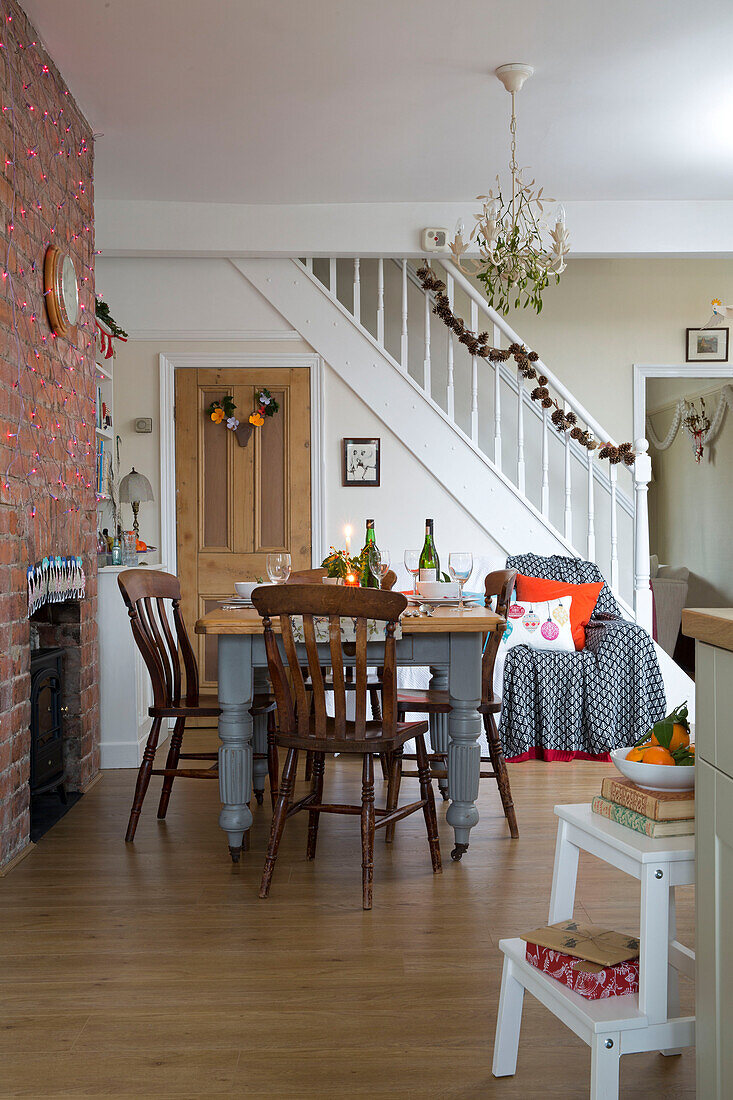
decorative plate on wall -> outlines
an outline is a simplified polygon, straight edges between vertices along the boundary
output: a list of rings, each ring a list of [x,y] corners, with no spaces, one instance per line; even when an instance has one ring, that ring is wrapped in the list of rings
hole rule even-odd
[[[73,260],[70,255],[56,246],[49,246],[45,255],[44,268],[44,283],[46,307],[51,327],[56,334],[62,336],[67,334],[77,323],[79,311],[78,280]]]

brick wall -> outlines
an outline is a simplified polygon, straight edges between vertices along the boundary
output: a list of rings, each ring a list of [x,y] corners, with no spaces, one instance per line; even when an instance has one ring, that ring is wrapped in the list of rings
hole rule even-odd
[[[92,132],[24,13],[14,0],[0,0],[0,151],[0,519],[0,865],[26,845],[29,831],[29,625],[27,616],[26,567],[48,554],[82,554],[87,579],[86,596],[77,609],[56,615],[62,643],[78,645],[78,702],[71,716],[71,787],[83,789],[98,770],[98,695],[96,617],[96,466],[93,346],[94,276]],[[79,326],[66,338],[56,338],[50,329],[44,304],[43,259],[50,241],[71,253],[77,270],[82,308]]]

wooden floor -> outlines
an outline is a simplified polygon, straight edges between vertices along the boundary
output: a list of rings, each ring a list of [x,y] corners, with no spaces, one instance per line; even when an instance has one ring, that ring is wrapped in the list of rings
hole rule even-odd
[[[151,788],[133,847],[122,842],[135,778],[131,772],[110,772],[39,844],[34,853],[0,882],[0,1096],[331,1098],[490,1098],[578,1100],[588,1097],[590,1056],[588,1048],[527,995],[516,1077],[496,1080],[490,1071],[500,974],[498,940],[546,922],[555,834],[554,803],[589,801],[609,765],[524,763],[510,768],[521,833],[519,841],[509,840],[494,783],[482,782],[481,819],[462,863],[451,863],[452,833],[439,806],[445,872],[434,878],[420,815],[399,823],[393,850],[377,840],[373,911],[361,911],[358,819],[322,817],[317,861],[305,863],[306,819],[304,814],[288,822],[269,901],[257,898],[269,817],[267,806],[255,811],[251,850],[238,869],[232,866],[218,825],[217,784],[179,780],[165,824],[155,821],[156,791]],[[581,857],[577,916],[630,932],[638,931],[638,885],[589,857]],[[694,1051],[673,1059],[645,1053],[621,1060],[622,1100],[694,1097]],[[358,797],[359,764],[342,759],[327,762],[326,783],[334,802]],[[693,944],[693,892],[678,891],[679,939]],[[692,990],[683,981],[683,1011],[693,1011]]]

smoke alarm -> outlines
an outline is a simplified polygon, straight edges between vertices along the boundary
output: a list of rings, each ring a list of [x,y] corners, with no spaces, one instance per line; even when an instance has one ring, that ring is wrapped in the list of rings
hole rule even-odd
[[[422,250],[428,252],[435,252],[448,251],[449,247],[449,232],[447,228],[438,228],[431,227],[423,229],[421,237]]]

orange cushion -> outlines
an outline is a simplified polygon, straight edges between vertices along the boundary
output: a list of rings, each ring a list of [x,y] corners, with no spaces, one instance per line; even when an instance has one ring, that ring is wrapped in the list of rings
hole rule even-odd
[[[534,578],[518,573],[516,578],[517,598],[520,602],[540,603],[546,600],[558,599],[565,595],[573,598],[570,608],[571,628],[576,650],[582,650],[585,646],[585,627],[590,620],[604,582],[578,584],[574,584],[553,580]]]

